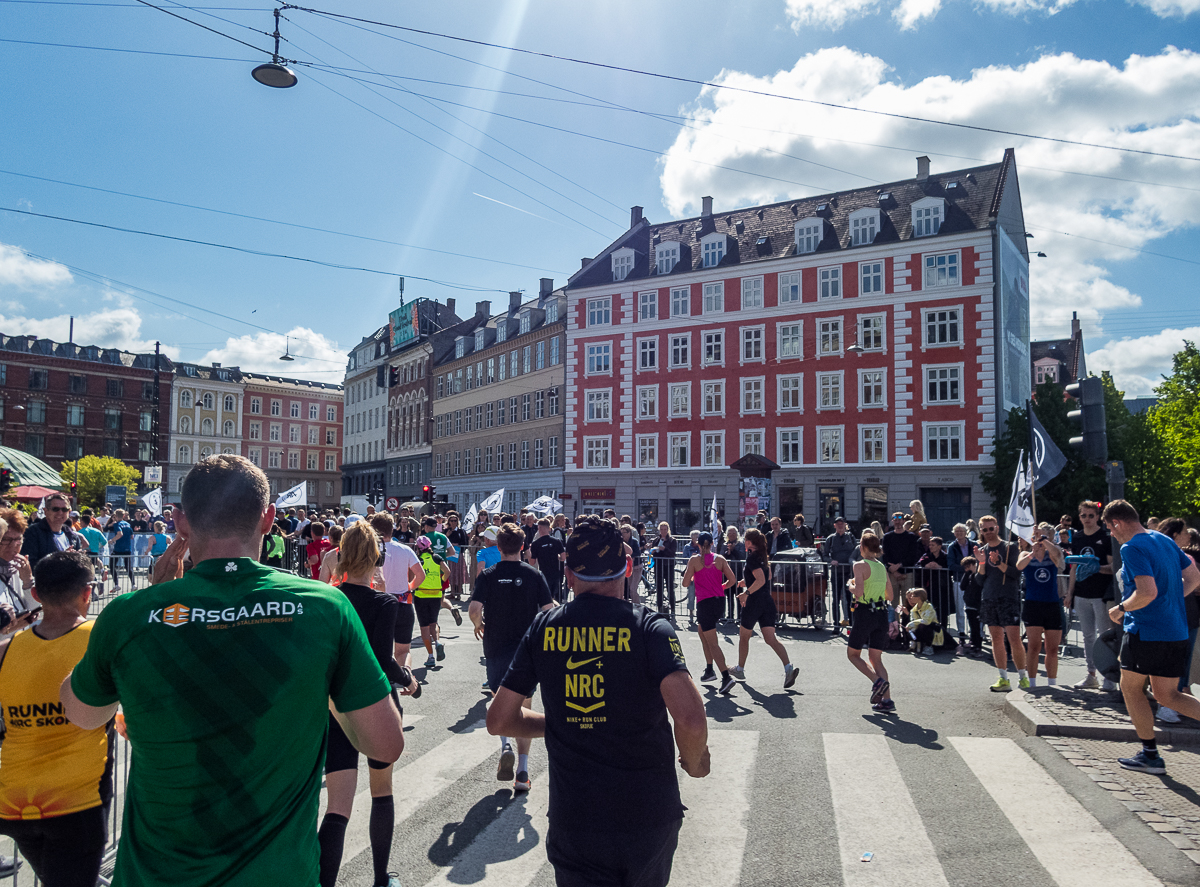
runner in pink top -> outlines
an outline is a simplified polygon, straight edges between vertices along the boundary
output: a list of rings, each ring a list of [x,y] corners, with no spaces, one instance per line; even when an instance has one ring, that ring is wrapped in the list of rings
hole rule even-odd
[[[701,551],[689,559],[682,583],[686,587],[689,582],[694,582],[699,632],[706,660],[706,668],[701,677],[702,683],[717,679],[712,665],[715,659],[721,675],[720,693],[727,695],[736,683],[730,675],[716,635],[716,626],[725,609],[725,592],[737,583],[735,575],[724,557],[712,554],[713,536],[708,533],[701,533],[697,543]]]

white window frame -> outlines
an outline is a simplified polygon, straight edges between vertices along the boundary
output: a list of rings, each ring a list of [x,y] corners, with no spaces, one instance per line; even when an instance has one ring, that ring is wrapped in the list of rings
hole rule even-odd
[[[764,285],[764,278],[761,276],[741,278],[741,310],[754,310],[761,309],[765,306]]]
[[[519,318],[519,334],[526,334],[530,332],[532,325],[532,317],[530,311],[525,311],[520,313]]]
[[[815,322],[816,338],[815,350],[817,359],[843,356],[845,346],[845,333],[843,316],[836,317],[818,317]],[[825,351],[822,347],[824,332],[821,327],[824,323],[838,323],[838,348],[834,351]]]
[[[921,369],[923,406],[927,407],[946,406],[960,406],[965,404],[965,363],[951,363],[949,364],[926,364]],[[936,372],[943,371],[954,371],[957,375],[957,383],[958,394],[957,398],[947,399],[931,399],[929,395],[930,371]]]
[[[691,432],[673,432],[668,434],[668,462],[670,468],[683,468],[692,466]],[[682,443],[686,457],[682,460],[676,461],[677,446]]]
[[[670,317],[684,317],[691,316],[691,305],[690,301],[691,291],[691,286],[685,286],[671,288],[670,293]],[[681,305],[685,310],[681,311],[675,310]]]
[[[843,425],[835,426],[817,426],[817,465],[838,465],[845,464],[845,438]],[[824,440],[827,432],[838,432],[838,454],[839,458],[835,460],[823,458]]]
[[[803,427],[776,428],[776,460],[781,465],[798,466],[803,464]],[[784,455],[785,443],[783,439],[783,434],[797,434],[796,446],[798,459],[794,460],[785,460]],[[786,445],[790,446],[792,442],[788,441]]]
[[[679,369],[690,369],[692,364],[691,358],[693,350],[691,347],[691,332],[686,333],[678,333],[672,334],[667,337],[669,350],[668,359],[668,369],[674,370]],[[687,353],[687,361],[683,363],[675,363],[675,351],[676,349],[675,340],[681,338],[686,341]]]
[[[612,326],[612,299],[609,295],[604,297],[591,298],[586,301],[587,328]]]
[[[873,243],[881,227],[880,211],[876,208],[868,208],[854,211],[849,215],[851,238],[851,246],[869,245]]]
[[[612,419],[612,388],[588,389],[584,391],[584,424],[597,422],[610,423]]]
[[[637,435],[636,442],[636,452],[637,466],[642,469],[659,467],[658,452],[658,434]]]
[[[691,382],[676,382],[668,384],[668,419],[691,419],[692,413]],[[683,395],[683,408],[676,410],[676,399],[679,394]]]
[[[711,281],[702,284],[702,315],[707,315],[724,313],[724,281]]]
[[[700,362],[700,367],[719,366],[725,367],[724,328],[704,330],[700,332],[701,347]],[[708,356],[708,349],[711,343],[720,347],[720,360],[710,360]],[[714,342],[709,342],[709,337],[716,337]]]
[[[658,396],[658,385],[636,387],[635,421],[653,421],[659,419]],[[643,416],[642,412],[642,405],[648,402],[653,407],[652,411]]]
[[[776,323],[777,353],[777,361],[790,360],[802,360],[804,356],[804,322],[802,319]],[[796,327],[797,331],[796,345],[798,353],[789,355],[784,347],[784,328]]]
[[[794,242],[798,254],[811,254],[816,252],[824,238],[825,220],[820,217],[810,217],[799,221],[795,224],[794,235]]]
[[[949,250],[932,253],[922,254],[922,290],[941,289],[962,286],[961,261],[961,250]],[[944,264],[945,274],[939,274],[939,260],[946,260]],[[931,270],[933,280],[931,281]]]
[[[887,353],[887,315],[883,311],[864,314],[859,314],[856,319],[856,340],[865,353]],[[880,342],[878,346],[872,345],[868,347],[863,334],[863,324],[867,319],[879,320]]]
[[[640,292],[638,296],[639,302],[639,310],[638,319],[641,321],[652,321],[658,319],[657,308],[658,290]]]
[[[758,455],[767,456],[766,428],[748,428],[739,430],[739,453],[741,457],[748,455],[747,440],[747,435],[757,435],[759,450],[756,451]]]
[[[656,273],[662,275],[671,273],[680,261],[681,252],[681,243],[674,241],[663,241],[655,247],[655,259]]]
[[[632,271],[635,263],[635,251],[631,248],[624,248],[612,252],[611,259],[612,279],[615,283],[626,279]]]
[[[711,268],[719,266],[727,254],[728,235],[717,232],[713,232],[700,238],[700,245],[702,262],[701,268]]]
[[[961,421],[941,422],[922,422],[922,450],[921,454],[923,462],[951,463],[960,464],[965,461],[966,438],[965,431],[965,422]],[[929,458],[930,430],[939,428],[958,428],[959,454],[958,459],[950,458],[945,459],[937,458]]]
[[[886,424],[865,424],[858,426],[859,431],[858,446],[859,464],[870,465],[886,464],[888,457],[888,437]],[[882,459],[873,461],[864,459],[865,448],[864,442],[867,433],[880,435]]]
[[[860,262],[858,266],[858,274],[859,296],[874,296],[886,294],[886,262],[882,259]],[[867,285],[868,280],[872,282],[869,289]],[[878,273],[874,269],[878,267]]]
[[[961,349],[965,348],[965,317],[966,313],[962,304],[957,304],[921,308],[921,331],[922,351],[933,348],[956,348]],[[930,342],[928,334],[929,316],[935,313],[957,311],[958,340],[945,342]]]
[[[584,375],[589,377],[602,376],[613,376],[613,349],[611,340],[595,342],[586,343],[584,347],[585,371]],[[593,348],[607,348],[608,358],[608,370],[591,370],[591,359],[592,355],[588,352]]]
[[[817,269],[818,277],[818,302],[839,300],[843,297],[842,278],[842,265],[823,266]]]
[[[584,470],[611,468],[611,436],[591,436],[583,438],[583,466]],[[603,457],[602,464],[600,457]]]
[[[778,274],[777,305],[801,304],[803,298],[802,272],[798,271],[792,271]],[[794,298],[791,289],[795,285]]]
[[[707,468],[716,468],[725,467],[725,430],[705,431],[701,433],[701,443],[700,464]]]
[[[912,203],[912,216],[913,238],[920,238],[938,235],[945,218],[945,199],[936,197],[927,197]]]
[[[739,365],[754,364],[758,363],[765,364],[767,352],[765,330],[765,324],[739,327]],[[759,355],[756,357],[746,357],[748,334],[752,337],[756,333]]]
[[[803,372],[794,374],[784,374],[776,377],[777,383],[777,405],[776,414],[789,413],[803,414],[804,410],[803,403]],[[790,383],[795,382],[797,401],[796,406],[784,406],[784,393],[785,383]]]
[[[636,340],[636,363],[635,372],[641,373],[648,372],[658,372],[660,365],[658,359],[658,336],[652,336],[650,337],[641,337]],[[644,346],[650,346],[650,352],[653,359],[653,364],[649,366],[643,366],[643,360]]]
[[[888,382],[887,369],[883,367],[871,367],[857,369],[858,381],[858,387],[857,408],[860,412],[865,409],[886,409],[888,402]],[[880,384],[881,402],[875,403],[868,403],[865,398],[865,375],[879,373],[881,377]]]
[[[705,417],[724,417],[726,400],[725,391],[725,379],[701,381],[700,386],[701,395],[700,404],[700,416]],[[719,398],[719,409],[710,409],[709,403],[710,395]]]
[[[815,389],[815,408],[817,412],[845,412],[845,401],[844,370],[820,372],[816,374]],[[836,404],[823,405],[823,399],[827,382],[835,383],[829,387],[831,392],[836,390],[837,400]]]
[[[739,382],[739,416],[754,415],[765,415],[765,376],[757,376],[755,377],[740,377]],[[748,390],[748,384],[757,383],[759,404],[757,408],[747,408],[746,398]]]

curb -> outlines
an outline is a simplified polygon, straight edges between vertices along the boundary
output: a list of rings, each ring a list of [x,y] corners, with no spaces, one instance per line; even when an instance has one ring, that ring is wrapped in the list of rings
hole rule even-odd
[[[1072,721],[1059,721],[1048,718],[1027,701],[1028,695],[1023,691],[1015,690],[1007,695],[1004,708],[1005,712],[1027,735],[1044,737],[1051,736],[1133,742],[1139,741],[1132,723],[1114,724],[1100,724]],[[1190,728],[1155,726],[1157,741],[1170,745],[1200,745],[1200,730]]]

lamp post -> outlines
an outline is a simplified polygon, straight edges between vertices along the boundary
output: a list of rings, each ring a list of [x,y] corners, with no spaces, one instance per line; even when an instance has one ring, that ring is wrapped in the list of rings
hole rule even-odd
[[[261,84],[274,88],[289,88],[295,86],[298,80],[294,72],[283,64],[284,60],[279,54],[280,33],[279,28],[280,9],[276,7],[274,11],[275,29],[273,34],[274,42],[274,51],[272,61],[258,66],[252,70],[252,77]]]

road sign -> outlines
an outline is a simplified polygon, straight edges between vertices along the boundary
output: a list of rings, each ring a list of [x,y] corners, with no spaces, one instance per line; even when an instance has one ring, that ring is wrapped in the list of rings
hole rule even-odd
[[[385,504],[386,509],[390,512],[395,512],[399,510],[400,506],[400,500],[396,497],[388,497]]]
[[[114,509],[119,508],[126,508],[128,503],[127,498],[128,494],[126,486],[120,485],[107,485],[105,495],[105,504]]]
[[[162,472],[163,470],[161,466],[146,466],[144,469],[144,482],[148,484],[162,484]]]

